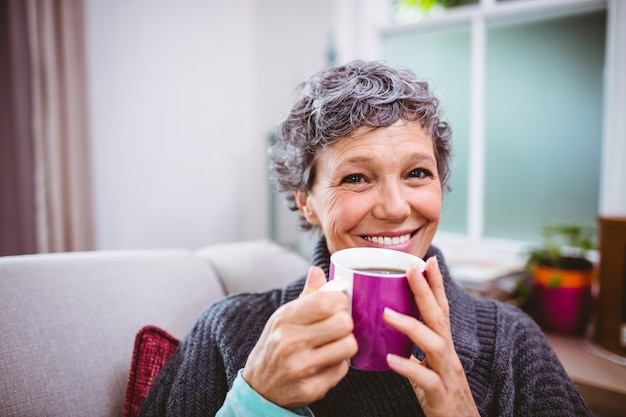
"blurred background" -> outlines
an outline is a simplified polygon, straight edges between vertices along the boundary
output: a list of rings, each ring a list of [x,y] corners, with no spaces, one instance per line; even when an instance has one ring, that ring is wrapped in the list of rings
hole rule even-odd
[[[625,5],[617,0],[434,1],[430,0],[245,0],[230,2],[211,0],[68,0],[26,2],[1,0],[0,101],[0,255],[78,250],[171,247],[195,248],[215,242],[270,238],[308,255],[313,237],[299,232],[296,216],[272,190],[268,180],[266,151],[274,128],[291,102],[296,85],[324,67],[357,58],[380,59],[411,69],[429,80],[454,131],[454,160],[451,192],[445,196],[442,223],[436,242],[455,251],[493,251],[512,256],[540,238],[542,224],[548,220],[577,221],[594,228],[600,214],[626,215],[626,136],[623,118],[626,110]]]

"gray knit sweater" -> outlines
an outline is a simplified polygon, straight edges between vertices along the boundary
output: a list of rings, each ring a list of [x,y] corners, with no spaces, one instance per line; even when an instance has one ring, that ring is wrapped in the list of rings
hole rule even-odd
[[[573,385],[538,326],[519,309],[490,300],[474,298],[462,290],[450,277],[441,253],[432,246],[426,257],[437,256],[444,280],[450,307],[452,333],[456,349],[465,371],[475,401],[482,416],[591,416],[590,412]],[[230,296],[208,308],[201,316],[156,379],[140,412],[140,416],[213,416],[221,406],[228,390],[260,335],[268,318],[281,305],[297,297],[303,289],[304,277],[283,288],[256,294],[238,294]],[[346,377],[321,400],[309,405],[317,417],[374,416],[424,416],[410,384],[406,379],[392,372],[369,372],[350,369]],[[323,237],[315,248],[312,264],[322,267],[328,275],[329,255]],[[423,355],[416,349],[416,357]]]

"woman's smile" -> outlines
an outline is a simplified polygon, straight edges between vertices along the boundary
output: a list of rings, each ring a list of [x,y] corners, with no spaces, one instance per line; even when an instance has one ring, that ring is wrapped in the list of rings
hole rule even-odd
[[[410,239],[411,235],[410,232],[406,234],[402,234],[398,236],[383,236],[385,235],[377,236],[364,236],[364,240],[365,239],[377,245],[383,246],[387,246],[398,245],[405,243]]]

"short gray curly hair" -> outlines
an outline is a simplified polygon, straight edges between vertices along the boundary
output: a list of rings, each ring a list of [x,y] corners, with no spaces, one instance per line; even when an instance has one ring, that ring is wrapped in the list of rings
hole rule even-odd
[[[433,141],[439,176],[443,190],[447,190],[450,171],[451,149],[451,130],[448,124],[441,119],[438,100],[429,89],[427,82],[420,79],[410,70],[394,68],[380,61],[365,61],[357,60],[321,71],[299,86],[297,99],[278,128],[276,142],[270,147],[270,177],[279,192],[285,192],[290,210],[298,210],[293,191],[309,192],[314,182],[316,157],[321,151],[341,138],[348,136],[362,126],[369,126],[373,128],[390,126],[401,118],[408,121],[419,121]],[[301,215],[300,225],[303,230],[310,230],[313,226]]]

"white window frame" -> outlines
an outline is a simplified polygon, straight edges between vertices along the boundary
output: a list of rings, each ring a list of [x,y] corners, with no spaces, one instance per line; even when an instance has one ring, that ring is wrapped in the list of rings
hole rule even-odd
[[[435,243],[452,250],[467,252],[470,247],[474,253],[500,254],[502,259],[518,260],[530,242],[485,238],[483,232],[483,224],[485,132],[485,86],[486,36],[488,23],[505,23],[515,21],[533,21],[605,10],[607,14],[606,56],[604,96],[605,100],[600,181],[599,215],[626,216],[626,124],[626,0],[522,0],[503,2],[492,0],[479,0],[479,4],[459,7],[451,10],[444,14],[425,19],[417,23],[395,25],[391,23],[389,0],[334,0],[334,37],[338,54],[338,62],[345,62],[352,59],[380,59],[382,55],[382,39],[384,34],[408,30],[413,31],[468,22],[471,26],[471,94],[469,174],[468,234],[438,233]]]

